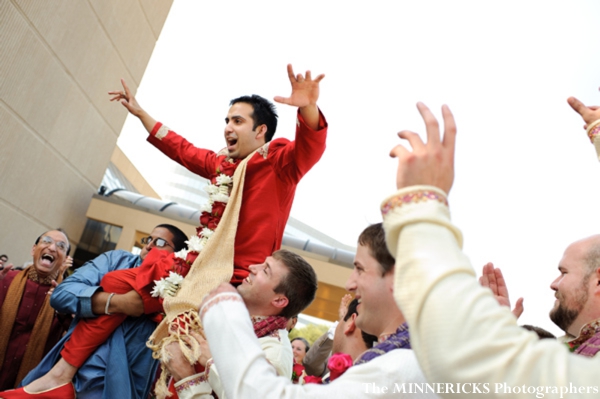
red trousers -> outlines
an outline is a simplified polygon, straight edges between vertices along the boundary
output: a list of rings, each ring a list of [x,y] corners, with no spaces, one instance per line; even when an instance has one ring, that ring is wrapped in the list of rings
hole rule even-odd
[[[140,295],[144,303],[144,314],[152,314],[162,312],[162,299],[151,296],[150,292],[154,286],[153,281],[168,276],[173,267],[174,261],[173,255],[165,251],[154,248],[148,254],[140,267],[113,271],[106,274],[102,279],[100,285],[105,292],[121,294],[134,290]],[[108,315],[102,315],[96,318],[80,319],[70,338],[65,344],[61,354],[62,358],[71,365],[80,368],[98,347],[102,345],[128,316],[120,313]],[[148,281],[153,282],[148,285]]]

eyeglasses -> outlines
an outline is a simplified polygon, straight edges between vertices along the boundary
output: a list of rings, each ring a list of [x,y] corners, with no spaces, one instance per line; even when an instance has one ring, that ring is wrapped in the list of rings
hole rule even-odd
[[[148,236],[141,239],[141,243],[145,245],[148,245],[153,242],[155,247],[162,248],[166,246],[173,248],[173,246],[171,245],[165,240],[161,238],[153,238],[152,236]]]
[[[41,238],[39,243],[44,245],[49,246],[53,244],[62,252],[65,253],[67,252],[69,248],[68,244],[63,241],[56,241],[52,238],[49,236],[45,236]]]

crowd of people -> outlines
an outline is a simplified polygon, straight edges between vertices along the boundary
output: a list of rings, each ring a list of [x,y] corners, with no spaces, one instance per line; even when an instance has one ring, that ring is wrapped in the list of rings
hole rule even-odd
[[[69,239],[62,230],[50,230],[37,237],[32,248],[33,265],[19,272],[0,257],[0,398],[140,398],[155,397],[206,398],[325,398],[404,397],[429,398],[471,395],[475,397],[596,397],[600,392],[593,358],[600,350],[600,235],[584,238],[568,246],[558,264],[559,276],[550,284],[556,298],[549,317],[566,334],[558,339],[539,339],[545,332],[535,327],[521,328],[516,321],[524,309],[521,297],[512,308],[502,271],[490,264],[484,266],[480,280],[461,249],[463,235],[450,219],[448,196],[453,184],[457,127],[449,107],[442,106],[443,128],[425,104],[416,104],[426,127],[426,141],[412,131],[401,131],[398,136],[411,146],[397,145],[390,154],[398,159],[395,193],[384,199],[380,208],[384,222],[368,226],[358,237],[354,268],[344,287],[352,294],[341,299],[338,322],[311,345],[304,338],[288,339],[297,317],[315,298],[318,278],[309,263],[300,256],[280,247],[296,187],[325,151],[327,123],[317,104],[322,75],[296,74],[288,64],[288,76],[292,89],[290,97],[275,97],[275,101],[298,108],[295,140],[273,139],[278,119],[273,103],[257,95],[239,97],[231,101],[224,133],[227,148],[218,153],[196,147],[142,110],[124,81],[122,90],[108,92],[147,129],[149,142],[175,161],[211,181],[209,203],[203,208],[196,236],[188,237],[174,225],[162,224],[153,228],[139,256],[120,250],[107,252],[87,263],[63,281],[64,272],[71,264]],[[588,136],[600,154],[600,109],[571,98],[567,102],[583,118]]]

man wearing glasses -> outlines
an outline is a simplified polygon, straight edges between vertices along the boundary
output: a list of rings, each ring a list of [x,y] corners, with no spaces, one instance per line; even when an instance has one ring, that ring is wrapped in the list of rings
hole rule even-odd
[[[143,314],[143,302],[135,291],[120,295],[114,294],[108,302],[110,294],[102,291],[100,282],[105,274],[111,271],[138,267],[151,249],[155,247],[170,252],[177,252],[184,248],[187,238],[184,232],[172,225],[162,224],[154,228],[150,235],[142,240],[144,246],[139,256],[120,250],[106,252],[81,267],[55,290],[51,299],[52,306],[60,312],[73,313],[76,317],[70,329],[60,342],[55,346],[35,369],[22,381],[21,385],[26,385],[47,373],[60,358],[64,343],[69,339],[74,328],[80,318],[91,318],[107,313],[123,313],[129,316],[106,341],[92,354],[78,371],[73,381],[78,398],[146,398],[155,376],[158,364],[152,359],[151,352],[144,344],[156,327],[156,321],[150,316]]]
[[[62,279],[61,267],[66,263],[70,247],[68,238],[64,232],[53,230],[39,236],[32,248],[33,264],[24,270],[11,270],[12,265],[7,265],[0,273],[0,390],[13,389],[27,373],[37,365],[42,358],[60,339],[68,327],[71,320],[70,316],[58,314],[50,307],[48,292],[56,282]]]

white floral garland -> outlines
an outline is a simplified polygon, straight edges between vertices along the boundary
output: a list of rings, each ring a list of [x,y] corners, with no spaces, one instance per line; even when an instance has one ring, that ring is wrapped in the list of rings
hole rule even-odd
[[[201,212],[211,214],[214,202],[219,202],[227,204],[228,202],[233,181],[232,177],[221,173],[216,177],[216,183],[207,185],[204,189],[209,195],[209,201],[201,206]],[[171,271],[169,277],[154,281],[155,285],[151,293],[153,297],[159,297],[164,298],[167,296],[174,296],[178,290],[183,281],[184,277],[175,272]],[[184,242],[189,246],[175,253],[175,257],[186,261],[188,253],[193,252],[200,253],[209,239],[215,231],[205,226],[197,235],[190,236],[189,240]]]
[[[155,285],[150,294],[154,297],[159,297],[164,298],[167,296],[174,296],[178,289],[184,278],[184,277],[179,274],[175,272],[171,271],[168,278],[162,278],[159,280],[155,280]]]

